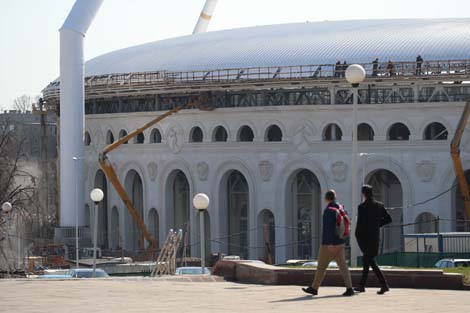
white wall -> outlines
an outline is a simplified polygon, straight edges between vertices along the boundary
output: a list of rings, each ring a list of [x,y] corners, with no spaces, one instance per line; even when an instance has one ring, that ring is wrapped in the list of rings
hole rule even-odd
[[[212,200],[209,210],[212,238],[219,237],[218,213],[220,182],[223,175],[230,169],[238,169],[245,175],[250,187],[250,228],[256,227],[258,214],[267,207],[273,211],[276,225],[287,226],[284,221],[285,213],[285,186],[290,175],[298,169],[305,168],[310,170],[318,177],[323,193],[329,188],[333,188],[338,192],[340,201],[350,208],[351,175],[350,170],[351,148],[351,106],[342,105],[315,106],[265,107],[220,109],[210,112],[192,110],[181,112],[158,125],[163,137],[162,144],[149,144],[151,128],[145,132],[145,144],[125,144],[109,155],[111,163],[115,164],[122,183],[129,170],[134,169],[140,174],[144,184],[145,222],[150,208],[157,208],[161,223],[160,240],[164,240],[167,232],[165,206],[165,185],[167,177],[175,169],[183,170],[188,178],[192,195],[204,191]],[[449,144],[463,108],[463,103],[416,103],[403,104],[359,105],[358,122],[367,122],[373,127],[375,134],[374,142],[360,142],[359,151],[373,153],[366,165],[366,174],[377,169],[388,169],[400,179],[403,191],[404,223],[414,222],[419,213],[426,211],[443,218],[452,218],[451,193],[422,206],[407,208],[411,204],[425,200],[450,187],[455,182],[449,148]],[[98,153],[103,147],[106,133],[111,128],[116,139],[120,130],[125,129],[129,132],[157,116],[158,113],[90,115],[86,119],[86,129],[92,134],[92,145],[86,149],[86,184],[85,193],[91,189],[97,169]],[[426,125],[434,120],[443,123],[449,130],[449,141],[423,141],[423,132]],[[395,122],[405,123],[411,131],[410,142],[386,142],[387,129]],[[343,138],[342,142],[325,142],[321,141],[323,128],[333,121],[342,128]],[[265,131],[270,124],[277,124],[283,130],[283,142],[263,143]],[[253,143],[236,142],[236,132],[243,125],[250,125],[256,135]],[[229,142],[211,142],[212,130],[219,125],[224,125],[229,133]],[[115,191],[110,190],[109,215],[113,206],[119,207],[122,231],[124,207]],[[201,127],[204,133],[204,143],[189,143],[190,130],[196,125]],[[268,161],[273,165],[271,178],[262,177],[259,163],[263,161]],[[200,162],[208,163],[209,171],[206,180],[201,180],[197,168]],[[276,228],[276,245],[286,244],[286,230]],[[171,129],[176,130],[178,145],[170,149],[170,141],[167,137]],[[277,261],[284,261],[290,249],[284,247],[276,251]],[[470,168],[470,151],[467,144],[464,153],[466,168]],[[153,178],[148,165],[153,162],[157,165],[157,175]],[[358,167],[359,185],[362,179],[363,161],[360,157]],[[257,246],[256,231],[249,236],[251,246]],[[346,170],[337,169],[334,173],[332,165],[345,164]],[[195,221],[195,212],[191,209],[191,224]],[[218,246],[213,243],[212,248],[215,253]],[[442,231],[449,230],[448,222]],[[303,125],[306,132],[299,131]],[[250,257],[257,257],[254,251]]]

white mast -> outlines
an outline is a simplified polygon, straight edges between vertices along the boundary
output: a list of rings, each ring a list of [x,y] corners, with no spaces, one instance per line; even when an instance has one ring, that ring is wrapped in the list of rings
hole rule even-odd
[[[215,9],[217,4],[218,0],[206,0],[206,2],[198,20],[198,21],[194,29],[193,34],[203,33],[206,32]]]
[[[84,143],[83,139],[84,131],[84,68],[83,45],[85,35],[103,1],[104,0],[77,0],[60,30],[60,227],[73,227],[75,223],[75,212],[77,208],[79,224],[84,225],[84,179],[83,171]],[[77,199],[73,196],[76,189]],[[79,161],[74,162],[73,158]]]

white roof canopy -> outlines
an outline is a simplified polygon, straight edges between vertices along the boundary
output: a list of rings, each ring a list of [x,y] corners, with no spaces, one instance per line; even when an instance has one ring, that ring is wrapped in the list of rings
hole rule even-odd
[[[217,69],[320,64],[333,64],[339,60],[351,63],[370,63],[377,57],[382,62],[391,61],[414,61],[419,53],[426,60],[457,60],[470,58],[470,19],[392,19],[388,20],[364,20],[285,24],[245,28],[212,32],[169,39],[145,44],[116,51],[94,58],[86,63],[86,76],[97,75],[167,70],[174,71],[212,70]]]

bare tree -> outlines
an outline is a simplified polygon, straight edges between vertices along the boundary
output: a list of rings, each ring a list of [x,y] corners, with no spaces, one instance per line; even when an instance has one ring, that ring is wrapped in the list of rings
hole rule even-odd
[[[13,103],[15,109],[19,111],[25,113],[23,112],[31,111],[32,109],[33,100],[31,96],[26,95],[22,95],[14,100]]]
[[[31,219],[36,198],[36,178],[28,172],[26,164],[26,157],[23,150],[25,140],[24,133],[18,130],[20,125],[7,115],[0,115],[0,204],[6,202],[10,202],[14,208],[14,214],[16,218],[20,217],[25,222]],[[9,216],[0,219],[0,248],[1,252],[0,259],[0,270],[6,266],[10,267],[11,255],[7,238],[10,231],[11,224],[7,221],[13,215],[9,212]]]

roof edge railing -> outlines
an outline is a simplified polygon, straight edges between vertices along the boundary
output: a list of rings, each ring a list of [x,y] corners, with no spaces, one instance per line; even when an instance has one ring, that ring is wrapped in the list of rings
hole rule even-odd
[[[85,78],[85,88],[108,88],[114,86],[129,86],[145,84],[159,85],[217,83],[223,82],[266,81],[301,79],[342,79],[348,64],[319,64],[315,65],[278,66],[268,67],[231,68],[212,70],[182,71],[154,71],[130,73],[119,73],[89,76]],[[366,63],[360,64],[365,68],[368,78],[377,79],[448,76],[462,76],[470,74],[470,59],[468,60],[447,60],[425,61],[420,64],[415,61],[399,62],[388,62]],[[48,85],[43,91],[44,96],[56,94],[60,83],[56,80]]]

